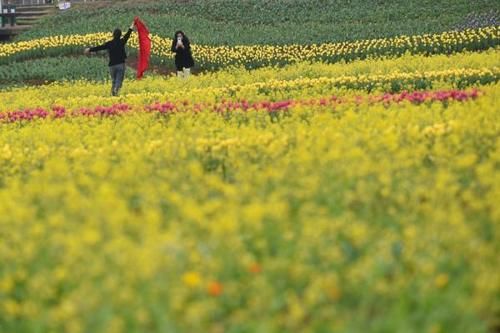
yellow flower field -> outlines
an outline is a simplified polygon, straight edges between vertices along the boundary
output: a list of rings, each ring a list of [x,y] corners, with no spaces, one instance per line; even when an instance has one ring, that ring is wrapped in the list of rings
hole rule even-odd
[[[360,58],[401,55],[405,53],[452,53],[463,50],[471,49],[484,43],[494,48],[500,44],[500,29],[496,26],[473,30],[444,32],[440,34],[413,36],[404,36],[389,38],[333,43],[316,44],[307,46],[299,45],[244,45],[231,47],[227,46],[193,45],[193,51],[198,63],[204,67],[212,67],[239,66],[249,64],[292,63],[304,61],[315,61],[328,59],[329,61],[352,60]],[[6,44],[0,44],[0,61],[16,54],[31,51],[36,51],[43,55],[43,51],[67,47],[83,47],[100,44],[112,37],[110,33],[101,32],[83,35],[55,36]],[[152,53],[161,58],[168,59],[172,58],[171,45],[171,39],[151,34],[152,46]],[[135,33],[130,40],[130,46],[138,49],[138,39]]]
[[[69,108],[92,107],[99,105],[111,105],[121,101],[131,105],[140,106],[157,101],[172,101],[211,102],[227,98],[235,100],[245,98],[255,100],[302,98],[327,95],[334,92],[341,95],[351,95],[353,91],[370,89],[375,92],[384,92],[392,89],[395,82],[404,90],[414,90],[419,83],[438,89],[456,88],[469,80],[473,86],[481,83],[476,80],[484,79],[490,82],[498,82],[500,75],[500,61],[497,48],[481,53],[462,53],[450,56],[439,55],[428,57],[406,55],[400,58],[357,61],[346,64],[299,63],[281,68],[267,67],[251,71],[239,68],[200,75],[195,79],[186,81],[175,78],[150,77],[140,81],[125,82],[122,95],[119,99],[109,96],[109,83],[79,82],[65,82],[51,84],[40,87],[14,88],[0,92],[0,112],[25,108],[48,107],[55,105],[63,105]]]
[[[481,88],[484,95],[473,101],[447,103],[345,106],[334,110],[296,106],[286,115],[273,117],[261,112],[236,112],[229,118],[211,112],[183,113],[165,117],[141,113],[115,118],[79,118],[0,125],[0,263],[0,303],[2,332],[100,332],[145,331],[215,332],[236,330],[282,332],[359,331],[363,322],[407,317],[403,309],[410,306],[422,332],[468,331],[497,324],[500,271],[497,264],[499,245],[500,145],[497,85]],[[432,307],[443,307],[439,316],[432,316]],[[383,305],[385,312],[374,311]]]
[[[202,61],[241,65],[253,59],[264,62],[277,55],[292,61],[292,65],[246,70],[241,66],[184,79],[154,76],[125,81],[120,97],[109,97],[110,84],[85,81],[59,82],[38,86],[12,86],[0,91],[0,333],[200,332],[215,333],[439,332],[496,332],[500,326],[500,205],[500,66],[499,49],[429,56],[406,54],[330,64],[316,60],[317,55],[354,52],[359,49],[424,45],[450,48],[466,39],[498,38],[498,27],[466,32],[314,46],[305,51],[296,46],[245,46],[229,49],[218,59],[213,46],[196,46]],[[107,33],[0,45],[0,57],[9,57],[43,47],[82,46],[108,39]],[[155,52],[165,57],[167,41],[154,36]]]

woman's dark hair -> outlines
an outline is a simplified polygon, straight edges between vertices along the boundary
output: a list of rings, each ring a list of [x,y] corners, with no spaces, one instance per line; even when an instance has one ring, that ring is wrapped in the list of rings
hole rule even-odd
[[[122,31],[118,28],[116,28],[113,33],[113,38],[115,39],[119,39],[122,35]]]
[[[174,40],[176,39],[178,34],[182,34],[184,40],[190,41],[189,40],[189,39],[185,34],[183,31],[179,30],[175,32],[174,36]]]

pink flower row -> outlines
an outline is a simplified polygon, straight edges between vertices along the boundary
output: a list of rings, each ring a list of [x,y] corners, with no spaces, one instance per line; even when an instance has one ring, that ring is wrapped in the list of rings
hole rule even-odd
[[[198,103],[192,104],[186,101],[177,103],[167,102],[162,103],[158,102],[144,107],[143,110],[147,112],[156,112],[161,114],[181,112],[200,112],[204,110],[210,110],[217,113],[224,113],[238,110],[247,111],[251,110],[273,112],[285,111],[294,106],[309,106],[332,107],[339,105],[353,103],[357,105],[364,103],[389,105],[395,103],[408,102],[418,104],[426,102],[464,101],[477,98],[481,93],[476,89],[466,91],[462,90],[411,92],[406,92],[395,94],[388,93],[376,96],[369,95],[368,97],[358,96],[348,98],[333,96],[326,98],[299,100],[270,101],[250,102],[245,100],[237,101],[230,101],[224,100],[218,103]],[[55,106],[48,110],[41,108],[20,110],[0,113],[0,122],[9,123],[49,118],[53,119],[80,116],[116,116],[131,112],[133,109],[130,105],[121,103],[107,107],[99,106],[92,108],[82,108],[70,111],[61,106]]]
[[[333,96],[326,98],[303,100],[287,100],[272,102],[273,101],[250,102],[245,100],[237,101],[228,101],[224,100],[216,104],[195,104],[190,107],[188,102],[177,104],[171,102],[159,103],[155,103],[146,107],[146,111],[156,111],[162,113],[167,113],[183,111],[195,111],[210,110],[221,113],[239,110],[247,111],[252,110],[263,110],[269,112],[273,112],[287,110],[291,107],[296,106],[331,106],[343,104],[353,103],[358,105],[366,102],[369,104],[384,103],[382,104],[399,103],[407,101],[416,104],[428,102],[464,101],[477,98],[480,94],[479,89],[467,90],[469,91],[461,90],[433,91],[426,91],[404,92],[395,94],[389,93],[375,96],[369,95],[368,97],[358,96],[347,98]]]
[[[98,106],[94,108],[82,108],[74,110],[70,112],[61,106],[55,106],[51,108],[51,111],[41,108],[29,109],[0,113],[0,122],[9,122],[9,123],[21,121],[29,121],[37,119],[53,118],[52,119],[62,118],[70,116],[113,116],[122,114],[131,111],[132,109],[128,104],[116,104],[108,107],[102,106]]]

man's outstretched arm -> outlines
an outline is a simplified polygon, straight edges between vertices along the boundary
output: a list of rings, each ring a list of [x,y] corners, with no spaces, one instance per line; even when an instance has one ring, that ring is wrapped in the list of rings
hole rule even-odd
[[[127,32],[122,39],[124,45],[125,44],[126,44],[134,28],[134,23],[132,23]]]
[[[86,48],[84,51],[85,54],[89,54],[91,52],[97,52],[99,51],[108,49],[108,42],[107,42],[103,44],[95,47],[90,48]]]

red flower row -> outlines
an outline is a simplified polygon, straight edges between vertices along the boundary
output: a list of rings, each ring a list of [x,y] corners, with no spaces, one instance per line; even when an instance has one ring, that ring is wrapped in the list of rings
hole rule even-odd
[[[167,102],[162,103],[158,102],[153,104],[144,106],[143,111],[150,112],[157,112],[161,114],[181,112],[200,112],[206,110],[210,110],[217,113],[233,112],[238,110],[247,111],[265,111],[271,113],[282,111],[286,111],[295,106],[310,106],[331,107],[351,103],[358,105],[365,103],[372,105],[381,103],[387,105],[395,103],[408,102],[416,104],[428,102],[464,101],[477,98],[481,93],[476,89],[466,91],[462,90],[411,92],[406,92],[395,94],[388,93],[376,96],[369,95],[368,97],[358,96],[348,98],[333,96],[326,98],[303,100],[268,101],[250,102],[245,100],[237,101],[228,101],[224,100],[218,103],[192,103],[185,101],[177,103]],[[0,113],[0,122],[9,123],[49,118],[53,119],[80,116],[103,117],[120,115],[131,112],[134,108],[127,104],[116,104],[108,107],[100,106],[92,108],[82,108],[70,111],[61,106],[55,106],[48,110],[41,108],[20,110]]]

